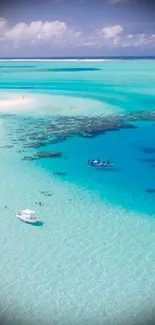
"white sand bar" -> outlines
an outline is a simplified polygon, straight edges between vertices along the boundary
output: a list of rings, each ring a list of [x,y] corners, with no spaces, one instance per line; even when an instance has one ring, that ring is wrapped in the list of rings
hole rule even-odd
[[[19,97],[14,97],[6,99],[0,99],[0,111],[4,111],[5,109],[5,112],[9,111],[13,109],[17,110],[17,111],[21,109],[21,107],[29,105],[32,103],[33,99],[29,97],[23,97],[25,96],[21,97],[21,96]]]
[[[79,97],[66,95],[50,94],[49,93],[45,94],[41,94],[30,92],[15,92],[10,93],[10,92],[6,93],[0,92],[0,113],[23,114],[43,116],[47,115],[55,116],[59,115],[60,116],[92,116],[107,115],[116,113],[120,111],[120,109],[108,104],[98,100]]]

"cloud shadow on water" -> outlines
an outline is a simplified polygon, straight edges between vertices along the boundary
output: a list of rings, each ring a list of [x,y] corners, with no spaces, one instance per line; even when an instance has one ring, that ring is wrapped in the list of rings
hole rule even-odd
[[[155,158],[143,158],[138,160],[141,162],[148,163],[155,163]]]
[[[155,153],[155,148],[151,147],[144,147],[146,148],[141,148],[140,151],[147,154],[151,154]]]

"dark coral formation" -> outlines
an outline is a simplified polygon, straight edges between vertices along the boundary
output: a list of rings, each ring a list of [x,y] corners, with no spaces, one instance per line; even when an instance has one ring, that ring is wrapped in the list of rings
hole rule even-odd
[[[53,145],[66,140],[73,136],[77,136],[85,138],[90,138],[95,137],[108,132],[117,132],[123,129],[134,129],[137,127],[135,121],[155,121],[155,111],[140,111],[121,115],[115,114],[107,116],[102,115],[98,116],[79,116],[75,117],[69,116],[58,116],[30,117],[24,117],[21,121],[20,117],[19,126],[16,133],[14,133],[14,138],[12,139],[10,134],[10,140],[20,146],[19,151],[23,148],[24,152],[32,148],[33,149],[45,148],[46,146]],[[24,156],[24,160],[30,160],[42,158],[57,157],[61,157],[61,153],[50,153],[45,151],[38,153],[31,157]],[[142,151],[150,154],[155,152],[155,148],[142,148]],[[18,116],[12,116],[18,123]],[[13,123],[13,120],[8,119],[9,123]],[[8,129],[10,133],[10,128],[7,121]],[[4,117],[8,118],[8,115]]]
[[[39,193],[47,197],[51,197],[53,193],[52,193],[49,191],[42,191]]]
[[[23,145],[23,148],[40,148],[46,145],[42,142],[33,142],[35,143],[31,143]]]
[[[93,134],[84,132],[79,135],[85,138],[90,138],[95,137],[95,134]]]
[[[61,153],[59,152],[48,152],[42,151],[44,152],[38,152],[34,154],[35,157],[42,158],[56,158],[61,157]]]
[[[39,158],[30,156],[23,156],[25,157],[21,160],[30,161],[37,160]]]
[[[11,145],[4,145],[6,146],[1,146],[0,148],[5,149],[3,148],[10,149],[14,147],[15,146]]]
[[[22,142],[23,149],[32,148],[39,148],[58,143],[67,139],[72,136],[78,136],[86,138],[91,138],[110,131],[118,131],[123,128],[123,129],[132,128],[136,128],[136,126],[132,124],[125,122],[121,118],[117,116],[113,117],[108,117],[58,117],[37,119],[33,122],[35,122],[35,131],[24,134],[21,130],[20,138],[18,140]],[[26,123],[26,119],[24,119],[24,123]],[[30,122],[29,125],[30,128]]]
[[[53,175],[60,176],[66,176],[66,173],[62,172],[54,172]]]

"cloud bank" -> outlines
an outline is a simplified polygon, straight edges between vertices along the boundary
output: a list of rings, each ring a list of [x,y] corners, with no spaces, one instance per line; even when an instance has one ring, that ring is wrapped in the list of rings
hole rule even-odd
[[[16,48],[44,46],[48,46],[50,48],[54,47],[60,49],[72,47],[76,48],[81,47],[104,48],[105,46],[110,48],[121,47],[119,48],[130,47],[137,47],[142,48],[151,47],[155,47],[155,34],[150,34],[150,35],[143,33],[131,34],[127,34],[124,27],[118,24],[114,25],[104,26],[99,29],[95,29],[94,31],[90,31],[90,33],[79,30],[75,30],[69,27],[65,22],[61,21],[33,21],[30,23],[20,22],[14,26],[10,27],[7,20],[3,18],[0,18],[0,49],[5,48]],[[121,1],[126,1],[124,0],[118,0]]]
[[[121,25],[114,25],[106,27],[105,27],[101,29],[95,31],[102,37],[108,39],[113,39],[117,37],[121,32],[123,32],[124,29],[123,28]]]
[[[47,43],[52,42],[62,42],[59,44],[63,45],[66,41],[67,43],[74,39],[74,40],[82,34],[79,32],[74,31],[67,26],[65,22],[57,21],[46,21],[44,22],[40,20],[38,21],[32,21],[32,22],[28,24],[28,23],[21,22],[17,24],[10,28],[8,22],[4,18],[0,18],[0,41],[8,44],[10,43],[16,45],[21,45],[24,43],[31,45],[43,42]]]

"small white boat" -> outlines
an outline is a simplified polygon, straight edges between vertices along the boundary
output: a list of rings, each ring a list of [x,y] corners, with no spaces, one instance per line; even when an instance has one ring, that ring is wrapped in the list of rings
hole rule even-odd
[[[35,215],[35,211],[27,209],[25,210],[23,210],[17,214],[17,218],[27,223],[35,224],[36,223],[39,221],[37,217]]]

